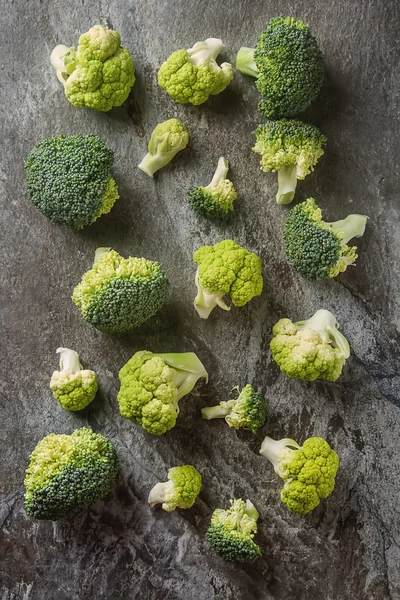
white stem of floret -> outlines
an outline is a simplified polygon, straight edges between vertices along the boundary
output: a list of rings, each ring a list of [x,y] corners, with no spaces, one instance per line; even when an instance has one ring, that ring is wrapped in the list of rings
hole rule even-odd
[[[359,214],[350,214],[345,219],[330,223],[325,223],[326,227],[331,227],[340,233],[342,239],[342,243],[346,245],[349,241],[355,237],[362,237],[365,231],[366,226],[368,218],[367,216]]]
[[[206,407],[201,410],[202,418],[208,420],[221,418],[225,418],[231,411],[227,409],[223,408],[219,405],[214,406]]]
[[[300,447],[295,440],[289,438],[285,438],[280,440],[275,440],[267,436],[263,440],[259,453],[270,461],[274,468],[274,470],[279,476],[279,455],[283,450],[288,449],[299,449]]]
[[[211,313],[213,309],[217,306],[226,311],[230,311],[230,307],[226,305],[222,299],[225,293],[221,292],[210,293],[205,290],[201,285],[199,281],[198,270],[197,270],[195,279],[195,283],[198,291],[197,295],[194,301],[194,306],[201,319],[207,319]]]
[[[297,184],[297,170],[296,165],[291,165],[278,170],[278,191],[276,197],[276,202],[281,205],[288,204],[292,201],[294,197]]]
[[[73,350],[66,348],[61,348],[61,347],[56,350],[56,354],[60,354],[60,369],[64,372],[75,374],[81,371],[83,367],[82,366],[79,359],[79,355]]]
[[[148,497],[148,502],[152,508],[158,504],[162,504],[165,500],[166,492],[171,489],[174,485],[172,481],[166,482],[160,482],[155,485],[151,490]]]
[[[259,72],[254,59],[255,48],[243,47],[239,49],[236,59],[236,69],[246,75],[254,77],[258,77]]]
[[[179,353],[159,354],[155,355],[162,358],[167,365],[171,367],[172,371],[172,377],[179,393],[175,401],[177,402],[184,396],[190,393],[200,378],[204,378],[208,383],[208,374],[204,366],[195,353],[191,352]]]
[[[70,48],[64,45],[57,45],[53,50],[50,56],[51,63],[56,70],[57,77],[61,83],[65,86],[67,80],[69,75],[75,70],[76,65],[75,56],[75,52],[74,48]]]
[[[226,178],[228,172],[229,166],[228,161],[224,157],[220,157],[218,163],[216,170],[210,183],[206,188],[206,189],[215,187],[222,181]]]
[[[193,47],[187,50],[189,57],[189,63],[196,65],[206,60],[213,60],[215,61],[218,55],[224,46],[221,39],[215,38],[209,38],[204,41],[197,42]]]
[[[94,264],[105,254],[109,252],[112,249],[109,247],[100,247],[96,249],[95,254],[94,260]]]
[[[256,521],[258,520],[259,516],[259,514],[256,508],[252,502],[248,499],[247,498],[246,503],[245,514]]]
[[[338,331],[339,325],[334,315],[329,310],[319,309],[310,319],[295,323],[296,326],[299,330],[310,329],[318,333],[323,341],[326,343],[330,343],[335,347],[339,349],[343,357],[347,359],[350,355],[350,347],[345,337]]]

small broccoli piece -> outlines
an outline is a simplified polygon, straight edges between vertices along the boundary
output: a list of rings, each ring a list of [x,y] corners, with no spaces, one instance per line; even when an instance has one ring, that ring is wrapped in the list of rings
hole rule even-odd
[[[78,306],[84,319],[99,330],[108,333],[122,333],[139,326],[156,314],[167,298],[169,289],[169,283],[165,272],[158,263],[142,258],[130,257],[126,259],[109,248],[97,248],[95,255],[95,259],[92,269],[84,274],[80,283],[75,287],[72,297],[73,302]]]
[[[255,254],[248,251],[231,240],[226,240],[211,246],[202,246],[194,254],[194,261],[198,266],[195,279],[198,292],[194,302],[195,308],[201,318],[207,319],[214,308],[218,306],[224,310],[229,311],[230,309],[222,299],[226,294],[230,295],[233,304],[238,307],[244,306],[254,297],[259,296],[263,290],[262,266],[260,258]]]
[[[216,95],[223,91],[233,79],[233,72],[232,65],[228,63],[217,64],[216,59],[223,47],[222,40],[214,38],[211,38],[198,42],[189,50],[181,49],[173,52],[167,60],[161,66],[158,73],[158,82],[160,87],[179,103],[190,103],[194,105],[199,105],[203,103],[212,95]]]
[[[233,203],[237,196],[232,182],[226,178],[228,170],[228,162],[225,158],[220,157],[217,168],[209,185],[203,187],[201,186],[190,189],[188,193],[189,199],[189,203],[192,209],[201,215],[212,220],[222,220],[228,217],[233,210]]]
[[[319,159],[323,155],[326,138],[316,126],[296,120],[282,119],[278,121],[269,121],[259,126],[255,132],[256,143],[252,150],[261,155],[261,168],[264,172],[273,171],[278,171],[278,189],[276,200],[278,204],[288,204],[293,200],[297,184],[297,179],[303,179],[312,172]]]
[[[339,325],[333,314],[326,310],[318,310],[310,319],[294,323],[286,318],[279,320],[273,328],[273,338],[270,344],[272,357],[278,365],[282,373],[294,379],[312,381],[318,378],[333,382],[339,378],[346,360],[350,355],[350,347],[345,337],[338,330]]]
[[[337,454],[324,439],[317,437],[308,438],[301,448],[294,440],[287,438],[277,441],[267,436],[263,442],[259,453],[267,458],[272,464],[277,475],[281,477],[285,483],[281,493],[281,500],[292,513],[307,514],[318,506],[321,498],[327,498],[333,491],[335,484],[335,479],[339,464],[339,459]]]
[[[119,196],[117,185],[110,172],[113,161],[113,152],[98,136],[77,134],[73,136],[59,135],[37,144],[30,153],[25,162],[27,190],[33,204],[47,217],[57,224],[80,229],[95,222],[101,215],[109,213]]]
[[[104,498],[112,488],[118,471],[118,460],[114,444],[101,434],[92,432],[89,428],[81,428],[68,435],[52,433],[40,441],[30,456],[30,463],[26,472],[25,483],[26,490],[25,497],[25,510],[28,515],[40,519],[47,519],[56,520],[74,517],[83,510],[93,505]]]
[[[167,512],[171,512],[177,508],[186,509],[190,508],[194,503],[201,490],[202,482],[202,478],[199,472],[191,465],[185,465],[183,466],[177,466],[169,469],[168,474],[168,482],[163,483],[159,482],[152,488],[149,494],[148,502],[152,508],[158,504],[162,504],[162,508]]]
[[[332,278],[345,271],[349,265],[354,265],[357,258],[357,247],[347,245],[350,240],[355,237],[361,237],[364,233],[368,217],[364,215],[356,214],[348,215],[345,219],[330,223],[323,221],[321,211],[312,197],[296,206],[289,212],[284,229],[283,236],[288,262],[292,267],[304,277],[309,279]]]
[[[149,433],[153,435],[161,435],[174,427],[179,413],[179,400],[191,392],[199,379],[204,377],[208,382],[208,375],[203,365],[195,354],[191,352],[187,353],[154,354],[148,351],[139,351],[124,366],[119,373],[121,385],[118,398],[120,412],[123,417],[137,422]]]
[[[51,54],[50,59],[59,80],[64,86],[66,97],[75,107],[81,108],[85,107],[100,111],[108,111],[115,106],[121,106],[128,96],[135,82],[134,65],[131,55],[126,49],[121,47],[120,35],[115,31],[106,28],[101,25],[96,25],[86,33],[80,36],[77,51],[72,47],[61,45],[56,46]]]
[[[208,420],[218,418],[224,418],[228,425],[236,429],[242,428],[250,430],[252,433],[256,433],[258,429],[264,425],[267,417],[265,400],[261,394],[255,390],[251,384],[247,384],[239,394],[238,398],[227,401],[221,401],[217,406],[207,407],[202,409],[202,417]],[[235,388],[239,393],[239,386]]]
[[[250,500],[246,500],[246,504],[241,498],[236,500],[231,500],[231,506],[228,510],[218,509],[214,510],[211,521],[210,526],[207,531],[206,536],[217,555],[227,562],[232,563],[240,563],[248,560],[252,560],[261,556],[261,552],[259,546],[252,540],[257,530],[257,522],[259,514],[255,507]]]
[[[311,34],[309,26],[292,17],[280,16],[269,21],[265,30],[258,36],[256,49],[242,47],[239,51],[236,60],[236,69],[245,74],[256,78],[256,86],[263,98],[259,105],[260,112],[268,119],[279,119],[283,117],[292,117],[305,110],[318,95],[323,82],[323,58],[315,37]]]
[[[93,401],[98,389],[98,383],[96,373],[91,370],[84,370],[80,363],[78,354],[74,351],[66,348],[58,348],[56,352],[60,355],[60,371],[54,371],[51,378],[50,384],[50,388],[56,401],[65,409],[71,411],[80,411]]]
[[[153,177],[154,173],[168,164],[174,158],[176,154],[187,146],[189,139],[188,133],[182,123],[177,119],[173,118],[158,124],[152,133],[148,146],[148,152],[141,162],[138,166],[141,170],[151,177]]]

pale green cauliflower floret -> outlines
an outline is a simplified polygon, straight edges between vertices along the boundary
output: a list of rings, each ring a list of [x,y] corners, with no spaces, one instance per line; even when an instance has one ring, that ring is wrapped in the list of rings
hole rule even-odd
[[[214,38],[209,38],[204,41],[198,42],[189,50],[181,49],[173,52],[160,68],[158,74],[158,83],[167,93],[179,103],[190,103],[194,105],[199,105],[203,103],[212,95],[216,95],[223,91],[231,81],[233,77],[232,65],[228,63],[217,64],[216,59],[223,47],[222,40]]]
[[[138,166],[144,172],[152,178],[154,173],[165,166],[174,158],[176,154],[187,146],[189,139],[188,133],[183,124],[177,119],[173,118],[159,123],[153,131],[148,146],[148,152]]]
[[[152,508],[161,502],[163,510],[170,512],[177,508],[186,509],[190,508],[194,503],[201,489],[202,483],[202,478],[199,472],[191,465],[184,465],[170,468],[168,472],[168,482],[158,483],[153,487],[149,494],[148,501]]]
[[[91,370],[83,369],[80,363],[78,354],[74,351],[66,348],[58,348],[56,353],[60,354],[60,371],[54,371],[51,378],[50,385],[54,397],[64,409],[71,411],[78,411],[83,409],[94,399],[98,389],[98,383],[96,373]]]

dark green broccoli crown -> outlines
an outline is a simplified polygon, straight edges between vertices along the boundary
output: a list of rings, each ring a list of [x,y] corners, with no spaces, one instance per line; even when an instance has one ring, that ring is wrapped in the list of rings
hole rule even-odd
[[[233,208],[232,203],[228,203],[220,200],[217,194],[211,192],[204,187],[198,186],[200,187],[192,187],[188,193],[190,207],[199,214],[204,217],[214,221],[218,221],[226,219],[232,212]]]
[[[113,152],[100,138],[94,135],[78,135],[69,136],[60,135],[46,140],[36,145],[29,155],[25,163],[27,190],[34,205],[45,215],[57,224],[80,229],[92,223],[99,215],[110,177],[110,171],[113,161]]]
[[[206,536],[217,555],[227,562],[234,563],[239,563],[247,560],[251,560],[261,556],[260,548],[251,538],[250,536],[231,531],[221,523],[211,524],[206,533]]]
[[[245,406],[243,428],[248,429],[253,433],[256,433],[258,429],[264,425],[267,417],[266,403],[262,394],[258,392],[249,384],[242,390],[238,400],[238,413],[241,413],[239,406],[243,402]]]
[[[258,38],[254,58],[259,72],[256,85],[263,97],[259,105],[259,109],[267,118],[276,119],[283,117],[291,117],[305,110],[317,96],[321,87],[323,79],[323,65],[322,54],[314,37],[311,33],[309,27],[301,21],[291,17],[280,16],[269,21],[266,29]]]
[[[40,442],[31,457],[30,466],[27,471],[25,502],[25,509],[28,515],[40,519],[48,519],[55,520],[74,517],[83,510],[91,506],[106,496],[112,488],[118,471],[118,460],[114,444],[109,440],[100,434],[96,434],[85,428],[76,431],[70,436],[57,436],[52,434]],[[70,438],[64,446],[64,450],[70,455],[66,461],[61,449],[58,453],[52,444],[57,437]],[[49,452],[52,452],[51,457],[50,475],[46,475],[49,464]],[[54,464],[60,461],[60,465]]]
[[[309,199],[291,209],[286,220],[283,236],[288,262],[291,266],[303,276],[309,279],[315,279],[327,277],[331,277],[332,267],[340,260],[342,246],[341,237],[332,230],[326,228],[321,216],[321,212],[313,198]]]
[[[284,118],[279,120],[268,120],[263,124],[259,125],[255,133],[256,137],[262,137],[265,144],[269,143],[273,145],[280,141],[280,150],[292,152],[292,148],[311,150],[314,148],[318,148],[322,149],[325,144],[327,139],[315,125],[298,120]]]

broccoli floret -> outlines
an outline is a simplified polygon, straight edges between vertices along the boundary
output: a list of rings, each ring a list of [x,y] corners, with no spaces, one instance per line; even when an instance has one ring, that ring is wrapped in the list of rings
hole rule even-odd
[[[335,479],[339,464],[339,459],[337,454],[324,439],[317,437],[308,438],[301,448],[294,440],[286,438],[278,441],[266,436],[259,452],[273,464],[275,472],[285,481],[284,487],[281,492],[281,500],[292,513],[307,514],[318,506],[321,498],[327,498],[333,491],[335,484]]]
[[[71,518],[104,498],[112,488],[118,471],[118,460],[114,444],[101,434],[92,432],[89,428],[81,428],[68,435],[52,433],[40,441],[30,456],[30,463],[26,472],[25,485],[26,489],[25,498],[25,510],[28,515],[40,519],[49,519],[54,520]]]
[[[335,381],[339,378],[346,360],[350,355],[350,347],[345,337],[338,330],[339,325],[333,314],[326,310],[318,310],[310,319],[294,323],[289,318],[280,319],[273,328],[273,338],[270,344],[272,357],[278,365],[282,373],[294,379],[312,381],[318,378],[328,381]]]
[[[95,222],[101,215],[110,212],[119,195],[117,185],[110,172],[113,161],[113,152],[98,136],[77,134],[73,136],[59,135],[37,144],[30,153],[25,163],[27,190],[32,202],[41,212],[55,223],[80,229]]]
[[[218,306],[227,312],[231,308],[221,299],[226,295],[230,296],[233,304],[238,307],[243,306],[253,298],[260,295],[263,289],[262,266],[260,258],[255,254],[248,251],[231,240],[225,240],[212,246],[202,246],[194,254],[194,261],[198,266],[195,279],[198,292],[194,302],[195,308],[201,318],[207,319],[214,308]]]
[[[92,269],[84,274],[80,283],[75,287],[72,297],[73,302],[78,306],[84,319],[101,331],[109,333],[122,333],[139,326],[156,314],[166,300],[169,289],[169,283],[164,270],[158,263],[142,258],[130,257],[126,259],[110,248],[97,248],[95,255],[95,259]]]
[[[183,124],[177,119],[173,118],[158,124],[152,133],[148,146],[148,152],[141,162],[138,166],[141,170],[151,177],[153,177],[154,173],[168,164],[174,158],[176,154],[187,146],[189,140],[189,136]]]
[[[239,394],[238,398],[227,401],[221,401],[217,406],[207,407],[202,409],[202,417],[208,420],[218,418],[224,418],[228,425],[236,429],[242,428],[250,430],[252,433],[256,433],[258,429],[264,425],[267,417],[266,405],[265,400],[260,392],[255,391],[251,384],[247,384]],[[235,388],[239,393],[239,386]]]
[[[280,16],[269,21],[265,30],[258,36],[256,49],[241,48],[237,56],[236,68],[245,74],[256,77],[256,86],[263,98],[259,105],[260,112],[267,118],[278,119],[285,117],[292,117],[305,110],[318,95],[323,81],[323,58],[315,37],[311,34],[309,26],[292,17]]]
[[[259,546],[252,540],[257,530],[257,522],[259,514],[254,505],[248,499],[245,503],[241,498],[236,500],[231,500],[231,506],[228,510],[218,509],[214,510],[212,517],[210,526],[207,531],[206,536],[217,555],[227,562],[232,563],[240,563],[248,560],[252,560],[261,556],[261,552]]]
[[[149,494],[148,501],[152,508],[158,504],[162,504],[162,508],[167,512],[171,512],[177,508],[186,509],[190,508],[194,503],[201,490],[202,482],[202,478],[199,472],[191,465],[185,465],[183,466],[177,466],[169,469],[168,474],[168,482],[163,483],[159,482],[152,488]]]
[[[228,217],[233,211],[233,203],[237,196],[232,182],[226,178],[228,170],[228,162],[225,158],[220,157],[217,168],[209,185],[203,187],[201,186],[190,189],[188,193],[189,199],[189,203],[192,209],[201,215],[212,220],[222,220]]]
[[[356,214],[348,215],[345,219],[330,223],[323,221],[321,211],[312,197],[296,206],[290,211],[286,220],[283,236],[288,262],[292,267],[304,277],[309,279],[332,278],[345,271],[349,265],[354,265],[357,258],[357,247],[347,245],[350,240],[355,237],[361,237],[364,233],[368,217],[364,215]]]
[[[131,358],[119,372],[121,385],[118,398],[120,412],[123,417],[137,422],[149,433],[155,435],[161,435],[174,427],[179,413],[179,407],[178,403],[181,398],[190,393],[200,378],[205,378],[208,382],[208,375],[203,365],[194,353],[179,353],[157,354],[147,351],[139,351]]]
[[[100,111],[109,111],[112,107],[122,105],[127,98],[135,81],[134,64],[131,56],[127,49],[121,47],[120,35],[115,31],[106,28],[101,25],[96,25],[86,33],[80,36],[77,52],[73,47],[69,48],[63,45],[58,45],[52,52],[50,58],[52,64],[55,68],[58,79],[64,86],[66,96],[73,105],[80,108],[85,107]]]
[[[65,348],[58,348],[56,352],[60,355],[60,371],[54,371],[51,378],[50,385],[54,397],[64,409],[71,411],[80,411],[93,401],[98,389],[98,383],[96,373],[91,370],[84,369],[80,363],[79,356],[75,351]]]
[[[282,119],[278,121],[269,121],[259,126],[255,132],[256,142],[253,151],[260,154],[262,158],[260,164],[263,172],[278,171],[278,189],[276,200],[278,204],[288,204],[293,200],[297,184],[297,179],[304,179],[313,170],[319,159],[323,155],[326,138],[316,126],[296,120]]]
[[[190,103],[194,105],[199,105],[203,103],[212,95],[217,95],[225,89],[233,78],[233,72],[232,65],[228,63],[217,64],[216,59],[223,47],[222,40],[214,38],[211,38],[198,42],[189,50],[181,49],[173,52],[161,66],[158,73],[158,82],[160,87],[179,103]]]

